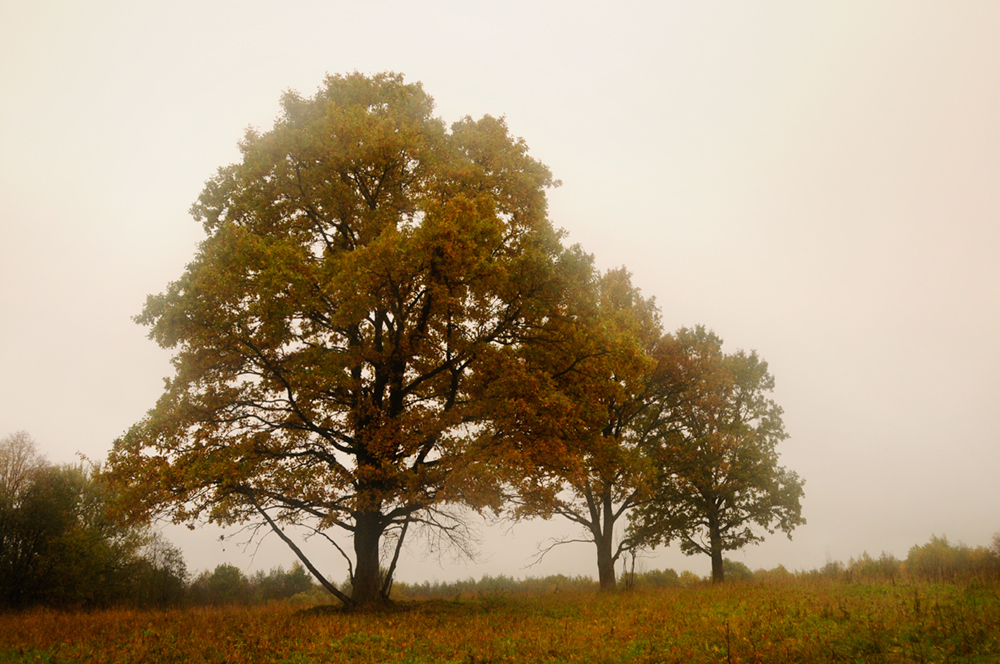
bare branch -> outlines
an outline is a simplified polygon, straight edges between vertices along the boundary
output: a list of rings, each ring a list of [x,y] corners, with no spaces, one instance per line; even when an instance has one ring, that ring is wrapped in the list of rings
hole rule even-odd
[[[304,554],[301,550],[281,529],[258,503],[248,491],[245,495],[261,516],[265,519],[272,529],[285,544],[289,546],[299,559],[320,583],[332,594],[347,606],[353,606],[353,601],[326,579]]]
[[[397,540],[393,557],[385,576],[385,581],[382,590],[382,596],[388,598],[391,588],[393,578],[398,559],[407,530],[410,523],[408,518],[403,524],[402,528]]]
[[[586,543],[593,544],[593,539],[564,539],[550,538],[548,546],[540,546],[536,552],[532,557],[532,562],[525,566],[525,568],[534,566],[542,562],[543,558],[553,549],[564,544],[577,543]]]

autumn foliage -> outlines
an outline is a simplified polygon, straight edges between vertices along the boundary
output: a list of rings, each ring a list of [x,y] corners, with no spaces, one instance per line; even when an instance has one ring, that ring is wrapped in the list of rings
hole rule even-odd
[[[500,118],[466,118],[446,128],[421,86],[395,74],[330,76],[312,98],[285,93],[280,116],[270,131],[249,130],[240,145],[242,160],[218,170],[191,210],[207,235],[182,277],[148,300],[138,320],[160,346],[173,350],[174,373],[155,407],[113,445],[107,472],[123,515],[139,521],[158,514],[182,521],[262,525],[284,541],[326,589],[350,606],[373,606],[387,601],[399,551],[413,529],[433,530],[440,541],[465,549],[465,525],[450,508],[567,517],[583,527],[596,545],[603,587],[614,587],[614,564],[622,553],[654,539],[614,539],[632,509],[665,495],[657,489],[678,476],[679,446],[665,447],[667,433],[677,428],[678,393],[709,403],[673,371],[676,341],[661,330],[657,306],[633,285],[625,268],[599,274],[582,248],[566,248],[547,217],[545,189],[558,184]],[[329,579],[329,564],[307,558],[285,527],[290,523],[325,539],[349,567],[350,596]],[[783,500],[796,502],[802,493],[791,488]]]

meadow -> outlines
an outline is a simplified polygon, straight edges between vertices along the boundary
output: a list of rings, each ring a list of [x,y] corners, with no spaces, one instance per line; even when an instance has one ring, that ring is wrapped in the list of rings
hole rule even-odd
[[[994,582],[940,583],[851,582],[839,579],[793,577],[787,580],[637,590],[607,594],[555,588],[528,595],[488,591],[447,599],[398,602],[392,609],[377,613],[349,613],[330,606],[302,607],[287,601],[247,607],[208,607],[161,610],[116,610],[73,612],[40,609],[0,616],[0,662],[262,662],[292,664],[319,662],[479,663],[520,662],[652,663],[661,662],[749,663],[756,662],[1000,662],[1000,585]]]

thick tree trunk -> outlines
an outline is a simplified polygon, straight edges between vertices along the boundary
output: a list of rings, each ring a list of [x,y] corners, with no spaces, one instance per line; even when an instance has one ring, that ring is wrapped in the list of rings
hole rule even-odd
[[[612,591],[616,589],[617,582],[614,568],[615,558],[613,551],[615,518],[612,499],[612,490],[610,482],[606,482],[601,486],[600,501],[600,507],[592,511],[593,522],[592,529],[598,550],[598,564],[600,591]]]
[[[724,568],[723,559],[722,538],[718,524],[714,519],[710,519],[709,530],[710,528],[710,552],[712,564],[712,584],[724,582]]]
[[[598,550],[598,564],[600,591],[611,591],[615,590],[617,585],[612,548],[613,541],[611,536],[601,536],[596,538],[596,542]]]
[[[354,605],[362,608],[376,605],[384,601],[380,576],[380,543],[384,528],[382,516],[379,512],[367,512],[355,515],[354,545],[356,560],[352,582],[352,593],[351,598]]]

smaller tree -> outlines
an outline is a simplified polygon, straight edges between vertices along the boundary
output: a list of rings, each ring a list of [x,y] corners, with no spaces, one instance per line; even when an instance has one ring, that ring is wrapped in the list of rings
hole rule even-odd
[[[251,580],[251,585],[255,602],[264,602],[290,598],[297,594],[310,591],[314,587],[311,575],[302,565],[296,562],[287,573],[282,567],[273,568],[268,572],[258,571]]]
[[[20,431],[0,439],[0,606],[18,605],[24,602],[29,579],[40,538],[34,533],[29,533],[23,507],[26,495],[44,461],[37,453],[34,442],[27,432]]]
[[[615,565],[625,552],[634,549],[631,538],[620,536],[630,511],[645,499],[650,483],[649,447],[655,442],[669,391],[663,381],[660,362],[662,330],[655,301],[642,297],[624,267],[597,276],[587,257],[577,254],[579,272],[565,316],[551,318],[546,328],[546,341],[525,349],[526,367],[546,375],[548,380],[503,386],[512,394],[521,393],[522,398],[510,400],[520,421],[517,426],[531,438],[533,447],[549,453],[531,455],[538,468],[526,473],[519,485],[519,514],[562,517],[583,528],[582,538],[555,539],[540,551],[539,558],[558,545],[573,542],[592,542],[596,548],[599,583],[602,590],[613,590],[617,584]]]
[[[662,437],[655,455],[660,474],[652,499],[640,506],[630,526],[630,535],[636,542],[655,547],[677,540],[686,555],[701,553],[711,556],[713,583],[725,580],[724,551],[736,550],[764,539],[762,530],[773,534],[777,528],[789,534],[796,526],[806,523],[801,515],[802,481],[795,473],[778,465],[777,444],[787,437],[781,417],[782,409],[766,395],[773,390],[774,380],[763,361],[754,353],[723,354],[721,338],[699,326],[694,329],[680,329],[675,336],[677,344],[672,371],[682,393],[672,406],[671,427]]]
[[[239,568],[231,564],[224,563],[217,565],[212,572],[204,571],[195,579],[190,588],[191,598],[195,604],[204,605],[224,605],[249,604],[251,600],[251,594],[250,581]]]
[[[139,606],[167,607],[182,604],[186,598],[188,574],[186,564],[179,548],[169,542],[159,533],[154,533],[148,537],[139,552],[139,559],[135,562],[130,586],[132,601]]]
[[[28,486],[35,471],[44,465],[44,461],[37,453],[34,442],[29,434],[24,431],[19,431],[0,439],[0,505],[7,507],[12,507]]]

